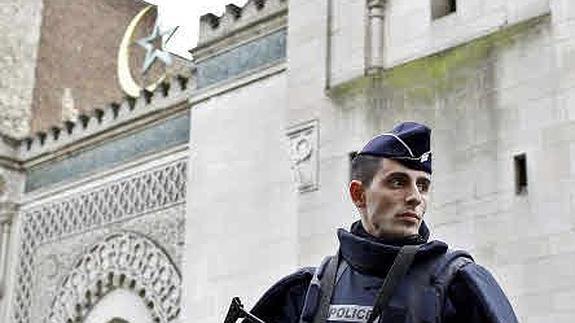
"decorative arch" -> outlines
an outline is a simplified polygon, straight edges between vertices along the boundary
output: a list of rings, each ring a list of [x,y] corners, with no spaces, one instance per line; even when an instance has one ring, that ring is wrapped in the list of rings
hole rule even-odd
[[[150,312],[154,322],[163,323],[169,322],[178,316],[180,309],[181,287],[181,275],[167,254],[151,240],[139,234],[129,232],[113,233],[90,248],[76,263],[68,275],[64,278],[52,303],[51,311],[46,319],[46,323],[55,323],[82,322],[94,305],[109,293],[119,288],[128,289],[135,293],[143,300]]]
[[[149,310],[140,297],[132,291],[121,288],[122,289],[117,289],[107,294],[98,302],[94,306],[83,319],[82,323],[153,323],[153,319]]]

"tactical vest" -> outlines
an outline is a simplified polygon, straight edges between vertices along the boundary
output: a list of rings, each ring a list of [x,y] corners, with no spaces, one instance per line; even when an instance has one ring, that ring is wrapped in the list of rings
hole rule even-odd
[[[472,261],[471,255],[463,251],[448,251],[447,253],[426,259],[416,259],[407,273],[399,283],[378,321],[382,323],[440,323],[442,319],[443,307],[448,287],[458,270]],[[372,309],[373,304],[384,279],[377,277],[363,274],[349,267],[343,259],[339,258],[338,272],[336,278],[327,315],[327,321],[332,323],[355,322],[366,322]],[[318,309],[321,305],[321,289],[322,277],[329,262],[338,260],[337,256],[327,257],[317,269],[307,292],[300,322],[308,323],[321,321],[316,317]]]

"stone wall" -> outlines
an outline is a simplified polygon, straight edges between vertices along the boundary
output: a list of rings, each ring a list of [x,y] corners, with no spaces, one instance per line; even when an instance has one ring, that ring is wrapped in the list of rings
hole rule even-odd
[[[222,322],[233,296],[240,296],[249,308],[274,280],[296,268],[295,213],[295,186],[291,178],[290,163],[282,119],[286,104],[285,89],[285,73],[264,78],[226,93],[220,94],[193,105],[191,115],[191,161],[186,243],[184,287],[184,321],[195,322]]]
[[[426,15],[406,2],[388,1],[386,44],[388,69],[374,77],[364,77],[362,73],[345,82],[353,73],[337,67],[342,65],[360,72],[355,61],[362,49],[357,45],[343,49],[337,38],[354,32],[336,29],[351,25],[341,19],[332,32],[332,43],[326,39],[328,3],[293,0],[289,3],[290,21],[288,32],[288,101],[287,124],[294,125],[310,120],[319,120],[319,190],[300,195],[298,206],[298,263],[302,266],[318,264],[323,255],[333,253],[336,246],[335,227],[348,225],[358,217],[346,193],[349,173],[349,153],[358,150],[366,140],[401,121],[412,120],[427,123],[433,127],[434,170],[432,204],[427,216],[435,238],[446,240],[453,246],[470,250],[478,262],[489,268],[501,283],[518,313],[521,322],[570,322],[575,315],[575,308],[568,301],[575,289],[575,279],[567,263],[573,262],[573,240],[575,224],[572,219],[573,191],[572,151],[573,115],[573,7],[566,1],[508,2],[505,7],[499,1],[482,2],[481,8],[506,17],[497,28],[486,28],[476,11],[468,8],[430,24],[416,25]],[[514,155],[526,153],[528,182],[527,193],[515,194]],[[398,40],[405,30],[415,33],[415,24],[420,38]],[[440,33],[437,24],[451,25],[451,39]],[[335,0],[331,12],[335,15],[343,11]],[[325,57],[338,61],[337,66],[324,64]],[[347,51],[324,55],[330,47]],[[468,34],[475,27],[478,34]],[[345,57],[352,62],[345,66]],[[366,28],[359,23],[354,28]]]
[[[470,1],[457,1],[457,11],[437,19],[432,18],[430,1],[411,2],[391,0],[354,1],[340,0],[330,0],[322,12],[316,12],[315,16],[322,27],[317,30],[317,36],[323,38],[327,47],[328,84],[337,85],[363,75],[365,70],[369,67],[372,56],[381,57],[381,67],[390,68],[424,56],[430,55],[478,38],[519,22],[550,12],[550,0]],[[381,14],[373,10],[367,10],[371,6],[384,8]],[[329,38],[325,39],[327,28],[326,24],[329,24]],[[377,23],[378,15],[380,15],[383,22]]]
[[[186,245],[190,246],[184,255],[184,287],[183,320],[193,322],[222,322],[233,296],[241,296],[246,307],[251,307],[262,293],[279,277],[296,268],[296,185],[292,180],[291,165],[284,113],[287,109],[286,86],[286,35],[287,9],[285,0],[250,0],[241,8],[229,4],[221,18],[207,13],[201,19],[200,44],[192,52],[196,59],[198,91],[191,95],[190,158],[190,173]]]
[[[499,1],[467,2],[456,13],[431,22],[427,6],[412,7],[401,1],[387,1],[386,18],[385,70],[366,76],[367,58],[365,1],[326,1],[290,0],[289,21],[285,33],[285,10],[265,11],[266,1],[250,1],[246,6],[247,17],[266,24],[251,26],[234,23],[244,9],[229,5],[223,17],[204,16],[203,27],[212,29],[196,52],[206,64],[223,53],[224,69],[209,72],[218,77],[199,88],[185,86],[185,79],[175,78],[171,86],[118,105],[107,106],[67,131],[34,136],[22,146],[18,155],[40,163],[55,161],[117,136],[122,130],[131,133],[182,109],[182,96],[188,96],[192,107],[189,119],[189,161],[179,160],[178,172],[155,176],[162,162],[144,157],[123,168],[107,169],[115,179],[93,177],[58,190],[29,192],[20,221],[18,273],[25,278],[14,282],[13,321],[25,321],[48,308],[55,295],[47,291],[65,280],[56,268],[67,268],[93,244],[119,229],[145,234],[160,244],[183,269],[182,321],[221,322],[232,297],[240,295],[248,308],[275,281],[301,266],[316,265],[336,248],[336,227],[346,227],[359,217],[347,195],[349,156],[371,137],[407,119],[432,125],[434,158],[432,205],[426,216],[435,237],[472,252],[477,261],[491,270],[509,296],[522,322],[571,322],[575,316],[573,302],[575,278],[570,267],[575,260],[573,206],[573,144],[575,129],[573,102],[575,55],[575,6],[566,0]],[[519,153],[527,157],[528,189],[518,194],[515,189],[514,158]],[[150,172],[113,174],[114,170],[124,171],[134,164]],[[74,245],[71,257],[62,252],[63,245]],[[275,42],[257,42],[279,31]],[[63,221],[54,220],[60,214],[71,215]],[[75,203],[84,208],[70,212]],[[185,244],[182,239],[185,209]]]
[[[0,33],[2,37],[2,44],[0,48],[0,69],[2,76],[0,83],[0,132],[17,137],[22,137],[28,134],[30,117],[35,74],[37,52],[40,33],[41,15],[43,2],[39,0],[19,0],[17,1],[4,1],[0,7]]]

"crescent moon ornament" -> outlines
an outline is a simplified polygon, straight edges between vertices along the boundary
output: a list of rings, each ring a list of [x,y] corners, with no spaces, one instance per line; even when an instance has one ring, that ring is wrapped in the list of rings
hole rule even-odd
[[[165,79],[166,75],[164,74],[151,84],[147,85],[139,85],[134,78],[130,69],[129,61],[130,55],[130,47],[134,42],[135,33],[138,27],[147,14],[152,13],[153,6],[147,6],[138,13],[131,21],[124,34],[120,44],[117,58],[118,62],[117,73],[121,89],[127,94],[132,97],[138,97],[143,88],[151,92]],[[153,63],[157,57],[166,64],[171,64],[171,59],[170,54],[152,47],[150,43],[157,38],[162,36],[166,33],[160,33],[157,19],[152,34],[136,42],[146,49],[145,65],[142,71],[143,75]],[[173,30],[169,31],[173,33]]]

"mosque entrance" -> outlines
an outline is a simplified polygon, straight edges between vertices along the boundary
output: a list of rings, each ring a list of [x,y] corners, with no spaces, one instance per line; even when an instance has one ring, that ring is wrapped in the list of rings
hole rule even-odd
[[[127,322],[150,323],[156,322],[167,323],[175,319],[180,312],[181,276],[171,259],[155,242],[144,236],[134,232],[117,232],[109,235],[91,247],[82,255],[62,282],[58,292],[52,303],[51,310],[47,318],[50,323],[64,322],[107,323],[119,319]]]

